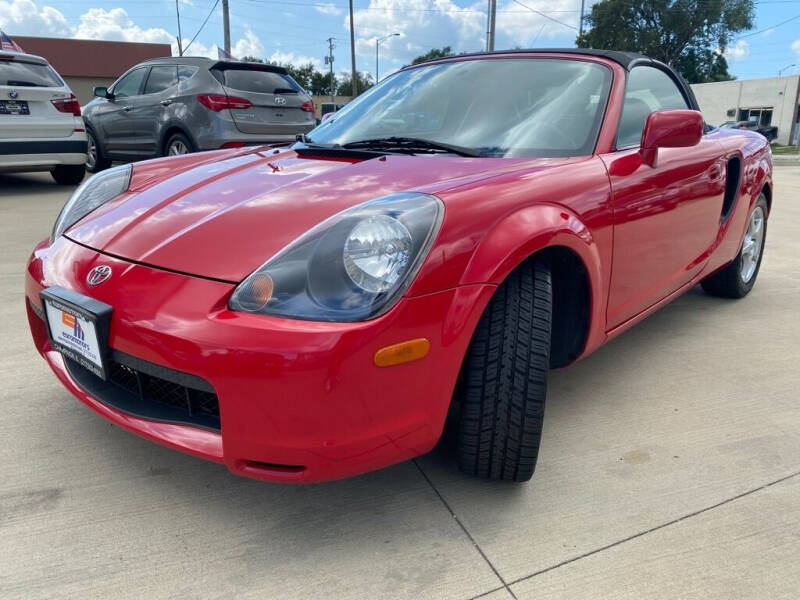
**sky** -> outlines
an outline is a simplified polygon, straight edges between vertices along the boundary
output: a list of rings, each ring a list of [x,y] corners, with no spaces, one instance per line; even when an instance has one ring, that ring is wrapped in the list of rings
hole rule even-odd
[[[386,35],[399,32],[380,44],[380,72],[381,78],[434,47],[451,46],[454,52],[480,51],[485,47],[487,0],[354,0],[357,68],[375,75],[375,39]],[[327,38],[335,37],[334,62],[336,72],[350,71],[348,0],[229,0],[233,56],[256,56],[283,63],[301,64],[311,61],[320,69],[325,69],[323,59],[328,51]],[[175,0],[0,0],[0,28],[11,36],[24,35],[170,43],[177,55],[177,25]],[[784,74],[800,74],[800,0],[756,0],[756,28],[740,35],[728,48],[729,71],[739,79],[776,76],[782,68]],[[525,47],[573,47],[577,31],[580,0],[497,0],[496,48]],[[196,36],[187,54],[216,56],[216,46],[224,43],[220,0],[179,0],[184,47]]]

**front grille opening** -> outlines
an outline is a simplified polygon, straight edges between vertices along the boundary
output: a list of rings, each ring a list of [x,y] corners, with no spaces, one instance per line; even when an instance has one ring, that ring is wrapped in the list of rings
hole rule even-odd
[[[154,420],[194,425],[219,431],[221,427],[218,397],[208,382],[196,376],[159,366],[113,350],[112,356],[107,363],[107,381],[103,380],[77,363],[65,358],[70,374],[86,391],[98,400],[128,414]]]

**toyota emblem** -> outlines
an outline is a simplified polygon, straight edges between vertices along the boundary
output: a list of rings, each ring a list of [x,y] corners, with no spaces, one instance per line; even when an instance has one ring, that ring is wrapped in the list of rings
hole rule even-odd
[[[97,265],[90,270],[86,279],[89,286],[96,286],[106,281],[111,275],[112,271],[111,267],[104,265]]]
[[[17,91],[12,89],[8,93],[9,97],[13,99],[16,99],[18,96],[19,95]]]
[[[282,105],[286,104],[286,99],[282,97],[278,96],[279,97],[275,97],[274,100],[275,104]]]

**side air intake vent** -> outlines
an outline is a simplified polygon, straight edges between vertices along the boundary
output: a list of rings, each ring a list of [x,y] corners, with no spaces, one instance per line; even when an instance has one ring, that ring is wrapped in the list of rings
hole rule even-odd
[[[729,215],[737,197],[738,197],[741,184],[741,159],[736,156],[729,158],[727,165],[726,184],[721,216],[721,222],[726,221]]]

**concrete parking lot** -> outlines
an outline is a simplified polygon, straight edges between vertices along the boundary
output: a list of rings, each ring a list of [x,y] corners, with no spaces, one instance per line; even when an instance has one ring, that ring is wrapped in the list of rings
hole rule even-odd
[[[800,167],[776,168],[775,196],[762,269],[754,292],[740,302],[714,299],[695,289],[577,365],[553,374],[542,449],[534,481],[521,486],[466,479],[454,468],[447,443],[422,459],[346,481],[302,487],[271,485],[231,476],[224,468],[149,443],[107,424],[64,391],[34,350],[27,331],[22,288],[24,263],[32,246],[47,235],[70,190],[54,185],[48,175],[0,176],[0,450],[0,598],[229,598],[376,599],[693,598],[798,599],[800,588]]]

